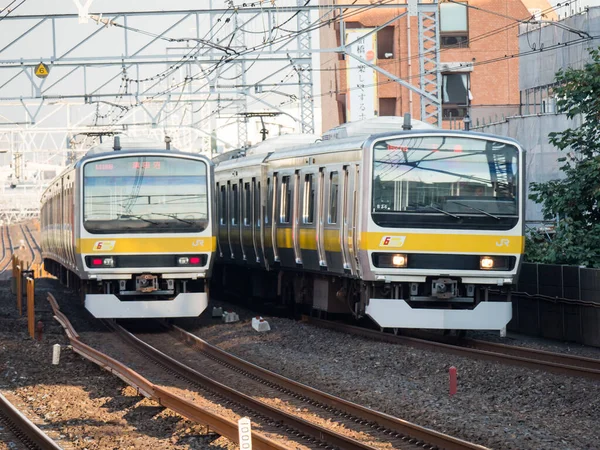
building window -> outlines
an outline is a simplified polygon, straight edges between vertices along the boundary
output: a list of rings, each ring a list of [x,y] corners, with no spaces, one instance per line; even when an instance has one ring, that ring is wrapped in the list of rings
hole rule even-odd
[[[396,108],[396,98],[379,98],[379,116],[395,116]]]
[[[467,4],[447,3],[440,3],[440,42],[442,47],[468,47],[468,17]]]
[[[442,105],[443,103],[443,119],[459,118],[463,118],[467,113],[469,102],[469,74],[465,73],[454,73],[450,74],[443,74]]]
[[[394,46],[394,33],[395,29],[394,26],[387,26],[377,32],[377,59],[389,59],[393,58]]]

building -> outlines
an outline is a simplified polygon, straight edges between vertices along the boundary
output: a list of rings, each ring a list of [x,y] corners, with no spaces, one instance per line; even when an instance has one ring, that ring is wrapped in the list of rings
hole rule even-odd
[[[553,93],[555,75],[558,70],[570,67],[580,70],[589,60],[588,49],[600,46],[600,6],[588,8],[574,9],[573,14],[554,23],[541,23],[536,26],[522,26],[519,38],[520,51],[523,55],[520,59],[520,75],[519,79],[520,105],[518,113],[501,120],[486,119],[485,123],[474,124],[477,131],[481,131],[509,136],[518,140],[527,151],[527,182],[544,182],[561,177],[560,164],[557,160],[562,152],[548,143],[549,132],[559,131],[578,126],[581,122],[580,116],[570,120],[556,109],[556,99]],[[537,226],[543,219],[540,205],[528,200],[526,207],[526,218],[532,226]],[[534,46],[538,51],[531,51]]]
[[[468,113],[472,121],[495,114],[499,117],[515,114],[519,111],[520,100],[519,87],[519,59],[509,57],[519,52],[518,20],[527,20],[534,15],[542,19],[554,20],[557,16],[547,0],[471,0],[467,1],[439,0],[439,69],[441,75],[438,81],[442,91],[442,115],[444,128],[462,127],[463,118]],[[435,51],[435,47],[420,47],[419,23],[417,17],[407,15],[394,19],[406,12],[406,8],[389,9],[375,6],[358,13],[347,14],[344,21],[334,21],[321,29],[321,48],[335,48],[341,46],[340,34],[345,35],[347,45],[377,27],[388,25],[363,39],[365,47],[357,48],[371,57],[370,61],[391,74],[414,85],[425,84],[420,78],[421,73],[428,70],[426,58]],[[360,69],[354,59],[342,53],[324,53],[321,60],[321,74],[323,121],[323,131],[357,118],[357,74]],[[400,115],[409,112],[416,118],[422,119],[418,94],[383,75],[368,70],[366,74],[368,89],[361,91],[361,117]],[[334,0],[321,0],[329,6],[342,2]],[[377,3],[370,0],[358,0],[368,6]],[[436,37],[426,29],[423,34],[427,37]],[[424,53],[426,61],[421,61],[420,53]],[[420,3],[437,3],[431,0]]]

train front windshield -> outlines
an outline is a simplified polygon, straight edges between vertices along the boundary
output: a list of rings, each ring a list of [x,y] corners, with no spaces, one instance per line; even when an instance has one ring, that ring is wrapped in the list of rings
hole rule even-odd
[[[373,149],[373,161],[372,218],[379,225],[385,227],[469,229],[489,229],[506,230],[514,227],[518,221],[518,149],[513,145],[492,140],[478,139],[460,136],[422,136],[387,140],[376,142]]]
[[[209,225],[208,212],[207,164],[197,160],[164,156],[133,156],[129,157],[118,157],[93,161],[86,163],[83,170],[84,178],[83,194],[84,198],[83,213],[83,225],[88,232],[97,234],[120,233],[170,233],[175,232],[186,233],[203,231]]]

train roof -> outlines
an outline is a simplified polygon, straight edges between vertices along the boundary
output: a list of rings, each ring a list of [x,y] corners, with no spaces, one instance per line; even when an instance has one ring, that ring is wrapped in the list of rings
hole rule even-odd
[[[362,134],[353,137],[337,138],[315,142],[303,145],[279,146],[274,144],[268,147],[271,151],[267,153],[263,152],[252,152],[240,150],[232,151],[213,160],[217,166],[217,170],[223,170],[241,165],[247,165],[260,164],[268,161],[272,161],[301,156],[340,152],[355,149],[361,149],[364,145],[368,145],[375,140],[396,137],[415,135],[436,135],[443,134],[449,136],[463,136],[481,139],[500,139],[518,145],[520,144],[513,138],[483,133],[460,130],[447,130],[435,128],[424,128],[420,129],[388,131],[380,133]]]

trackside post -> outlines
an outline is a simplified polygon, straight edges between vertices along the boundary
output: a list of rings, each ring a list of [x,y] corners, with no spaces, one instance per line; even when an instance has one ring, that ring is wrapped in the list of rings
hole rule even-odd
[[[33,278],[27,276],[27,283],[26,287],[27,297],[27,306],[28,326],[28,330],[30,335],[32,339],[35,339],[35,299],[34,295],[35,291],[35,282]]]
[[[20,317],[22,314],[22,291],[23,285],[22,281],[21,268],[20,264],[17,264],[15,274],[16,291],[17,301],[17,309]]]
[[[238,420],[239,441],[240,449],[243,450],[252,450],[251,426],[251,422],[248,417],[244,417]]]

